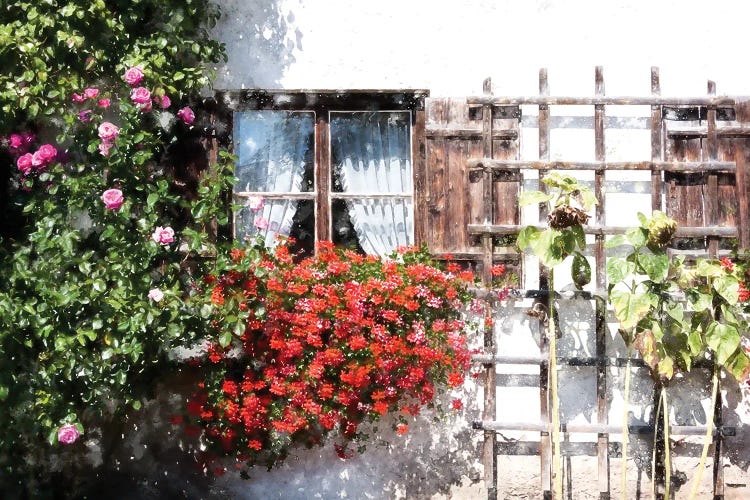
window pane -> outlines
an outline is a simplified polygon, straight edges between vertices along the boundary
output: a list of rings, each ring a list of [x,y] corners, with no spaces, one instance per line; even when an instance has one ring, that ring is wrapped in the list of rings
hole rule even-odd
[[[262,111],[235,112],[234,119],[234,131],[235,151],[238,157],[235,173],[238,180],[235,186],[235,192],[309,192],[313,190],[314,132],[314,112]]]
[[[312,255],[314,249],[315,231],[314,208],[313,200],[270,200],[258,211],[246,206],[235,212],[234,218],[236,238],[240,240],[250,240],[259,236],[266,246],[274,247],[278,235],[290,236],[295,242],[290,248],[293,253],[299,253],[303,256]]]
[[[341,112],[330,114],[332,173],[332,189],[334,193],[347,193],[346,200],[336,200],[333,205],[333,216],[334,242],[354,246],[351,242],[356,235],[357,246],[369,254],[388,255],[400,246],[413,244],[413,215],[410,117],[410,112]],[[387,194],[405,195],[391,197]]]
[[[332,112],[330,117],[332,172],[332,190],[336,192],[359,193],[412,193],[412,183],[410,116],[410,112]]]

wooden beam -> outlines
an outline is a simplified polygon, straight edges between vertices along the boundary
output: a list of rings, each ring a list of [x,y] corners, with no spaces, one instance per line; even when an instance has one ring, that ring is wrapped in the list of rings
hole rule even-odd
[[[481,140],[484,136],[483,130],[475,128],[465,128],[449,126],[443,127],[432,126],[427,128],[425,134],[427,138],[465,139],[472,139]],[[507,130],[493,130],[492,135],[492,140],[517,140],[519,135],[517,130],[509,129]]]
[[[551,422],[549,399],[549,339],[543,332],[540,336],[540,355],[543,359],[540,364],[540,421]],[[545,497],[552,495],[552,442],[549,430],[541,431],[540,442],[540,459],[542,490]],[[548,104],[540,104],[538,112],[538,153],[540,161],[549,161],[550,129],[550,112]],[[539,70],[539,92],[541,98],[549,95],[548,73],[546,67]],[[539,289],[546,290],[549,294],[549,270],[540,263],[539,268]],[[548,213],[548,206],[542,203],[539,207],[539,223],[545,223]],[[539,189],[543,192],[547,192],[547,186],[542,181],[548,171],[539,169]],[[539,320],[539,331],[544,332],[543,322]]]
[[[651,110],[651,120],[650,124],[651,136],[651,158],[652,162],[661,162],[663,159],[663,137],[662,110],[660,105],[652,105]],[[651,200],[652,210],[657,210],[662,211],[662,175],[660,170],[656,169],[651,169]],[[660,79],[658,67],[651,67],[651,92],[654,97],[660,95]]]
[[[316,221],[315,236],[315,241],[331,241],[332,235],[330,186],[331,182],[331,164],[329,142],[329,120],[328,113],[319,113],[317,117],[315,128],[315,187],[317,195],[314,212]]]
[[[734,172],[736,167],[735,162],[715,161],[701,161],[697,162],[681,161],[636,161],[632,162],[624,161],[546,161],[512,160],[497,160],[489,158],[472,158],[467,161],[470,169],[512,170],[517,169],[546,170],[550,169],[561,170],[647,170],[683,172],[702,172],[706,171],[729,172]]]
[[[704,224],[708,226],[716,226],[718,223],[718,178],[715,172],[709,173],[703,198],[704,202]],[[716,106],[709,106],[707,113],[707,138],[706,143],[707,157],[709,161],[715,161],[718,157],[718,140],[716,132]],[[710,256],[714,258],[718,255],[718,240],[714,237],[709,237],[708,247]],[[708,93],[711,97],[716,94],[716,84],[712,81],[708,81]]]
[[[597,454],[599,495],[602,500],[609,499],[610,491],[608,446],[609,442],[608,435],[600,430],[597,439]],[[606,428],[608,421],[607,392],[607,373],[605,365],[599,365],[597,369],[596,389],[597,393],[597,423]],[[605,109],[603,104],[596,104],[594,112],[595,158],[599,162],[604,162],[606,158],[605,139]],[[606,302],[599,298],[596,302],[596,351],[597,357],[604,357],[606,352],[606,338],[607,334],[606,315]],[[595,275],[596,289],[603,290],[606,286],[606,254],[604,245],[605,241],[604,235],[595,235]],[[605,198],[604,186],[605,180],[605,170],[595,170],[594,193],[598,203],[596,207],[596,219],[598,225],[606,225]],[[596,66],[595,71],[595,94],[602,97],[605,93],[603,70],[602,66]]]
[[[476,105],[480,106],[489,105],[495,106],[506,105],[626,105],[668,105],[687,106],[691,105],[704,106],[735,105],[736,97],[725,96],[719,97],[667,97],[653,96],[647,97],[625,96],[612,97],[606,96],[584,97],[562,96],[523,96],[501,97],[478,96],[466,98],[469,105]]]
[[[427,241],[428,226],[427,197],[427,174],[426,151],[426,143],[425,128],[426,118],[424,109],[419,109],[413,112],[412,145],[412,157],[414,188],[414,242],[417,246],[421,245]]]
[[[677,229],[674,237],[697,238],[713,236],[721,238],[735,238],[739,235],[737,227],[719,227],[715,226],[703,227],[688,227],[682,226]],[[516,234],[522,229],[528,226],[522,225],[490,225],[472,224],[467,227],[470,234],[484,234],[503,235]],[[624,234],[631,228],[620,226],[604,226],[588,225],[583,227],[584,234],[603,235],[611,235]],[[536,229],[544,230],[548,227],[544,225],[535,225]]]
[[[670,139],[686,139],[707,138],[708,134],[708,131],[706,127],[696,127],[698,128],[675,129],[667,129],[667,137]],[[742,125],[740,126],[718,126],[714,129],[718,138],[750,138],[750,127]]]

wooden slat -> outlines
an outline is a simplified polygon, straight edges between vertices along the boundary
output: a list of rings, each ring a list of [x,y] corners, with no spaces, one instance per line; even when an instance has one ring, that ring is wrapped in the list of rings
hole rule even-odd
[[[738,207],[739,219],[737,225],[739,229],[739,247],[741,251],[746,251],[750,250],[750,204],[749,200],[750,192],[750,174],[749,170],[750,150],[750,141],[746,140],[737,140],[734,144],[734,159],[737,165],[736,174],[736,193],[738,201]],[[738,119],[742,122],[746,122],[750,121],[750,103],[744,102],[738,106]]]
[[[540,356],[542,360],[540,364],[540,420],[546,422],[551,422],[549,399],[549,340],[546,334],[540,334]],[[542,489],[545,498],[552,495],[552,443],[549,429],[541,432],[539,447]],[[549,161],[550,129],[550,113],[548,104],[539,105],[538,130],[538,153],[540,161]],[[549,96],[549,88],[547,68],[539,70],[539,96]],[[549,291],[549,270],[540,263],[539,268],[539,289]],[[539,219],[540,223],[545,223],[548,212],[547,204],[540,205]],[[542,192],[547,192],[547,186],[542,181],[548,170],[539,170],[539,187]],[[539,331],[544,332],[543,322],[539,321]]]
[[[480,129],[449,126],[432,126],[426,129],[425,134],[426,138],[447,138],[470,139],[481,140],[484,132]],[[519,137],[518,130],[508,129],[506,130],[493,130],[492,137],[495,140],[515,140]]]
[[[715,172],[709,173],[703,198],[704,204],[704,224],[715,227],[718,223],[718,178]],[[718,140],[716,132],[716,106],[709,106],[707,112],[707,138],[706,142],[707,156],[709,161],[713,161],[717,159],[718,155]],[[708,247],[710,256],[714,258],[718,255],[718,240],[714,237],[709,237]],[[708,94],[712,96],[716,94],[716,84],[712,81],[708,81]]]
[[[421,245],[427,241],[428,228],[427,191],[427,167],[426,160],[425,125],[426,118],[424,109],[420,109],[413,112],[412,145],[412,158],[414,182],[414,241],[417,246]]]
[[[316,224],[316,233],[315,237],[316,241],[327,241],[332,239],[331,224],[331,203],[329,195],[330,191],[331,167],[329,144],[329,134],[328,113],[320,113],[317,117],[315,139],[316,143],[315,152],[316,159],[315,166],[316,172],[315,179],[317,179],[316,187],[318,196],[315,204],[316,208],[315,218]]]
[[[487,158],[470,158],[468,161],[469,169],[482,170],[480,169],[509,170],[517,169],[544,170],[552,169],[559,170],[653,170],[669,172],[695,172],[699,173],[710,171],[735,172],[735,162],[717,161],[595,161],[546,161],[512,160],[498,160]]]
[[[447,156],[446,139],[437,137],[426,141],[427,149],[427,199],[428,211],[427,215],[429,230],[427,234],[430,250],[441,252],[452,250],[446,247],[445,240],[446,213],[445,206],[447,202],[445,192],[446,184]],[[447,110],[450,102],[446,99],[429,99],[426,104],[426,123],[447,123]]]
[[[733,105],[737,102],[734,97],[725,96],[717,97],[670,97],[652,96],[648,97],[624,96],[604,96],[586,97],[564,96],[527,96],[495,97],[478,96],[467,98],[468,104],[481,106],[489,104],[494,106],[511,105],[642,105],[710,106]]]
[[[653,105],[651,109],[651,121],[650,125],[651,135],[651,158],[652,162],[659,162],[663,160],[663,143],[662,138],[663,130],[661,105]],[[660,170],[655,169],[651,169],[651,200],[652,210],[662,210],[662,175]],[[651,67],[651,94],[657,97],[660,93],[660,84],[659,69],[656,67]]]
[[[686,238],[699,238],[711,236],[723,238],[735,238],[739,235],[737,227],[730,227],[678,226],[675,236]],[[490,234],[499,235],[516,234],[527,225],[484,225],[478,224],[468,226],[468,232],[471,234]],[[596,235],[609,235],[624,234],[631,227],[617,226],[606,226],[588,225],[583,227],[584,233]],[[547,229],[546,225],[532,225],[541,230]]]
[[[496,434],[485,430],[483,446],[483,459],[485,480],[488,490],[488,500],[495,500],[497,496],[497,486],[498,482],[497,471]],[[493,364],[485,365],[483,419],[496,418],[496,370]],[[482,142],[482,152],[485,157],[493,157],[493,129],[492,106],[483,106],[482,123],[483,127]],[[493,221],[494,189],[492,172],[484,171],[483,176],[483,219],[485,223]],[[493,243],[492,236],[485,234],[482,238],[483,260],[482,275],[482,283],[487,288],[491,288],[492,284],[491,269],[492,265]],[[496,354],[496,344],[494,338],[494,328],[492,321],[494,316],[491,302],[485,302],[484,343],[485,352]],[[485,94],[491,95],[491,79],[484,80],[483,89]]]
[[[600,430],[597,440],[598,485],[600,498],[608,500],[610,491],[609,476],[608,435]],[[605,428],[608,421],[607,392],[607,373],[605,365],[599,365],[597,369],[597,422]],[[604,162],[606,158],[604,120],[605,122],[605,109],[603,105],[595,105],[594,115],[595,155],[596,161]],[[605,300],[596,300],[596,349],[597,357],[604,357],[606,350],[606,305]],[[595,245],[595,274],[596,288],[602,291],[606,286],[606,256],[604,244],[605,240],[604,235],[597,235]],[[596,170],[594,184],[594,193],[598,202],[596,209],[596,219],[598,225],[606,225],[604,182],[605,182],[605,170]],[[597,66],[595,70],[595,94],[602,97],[605,93],[603,70],[602,66]]]
[[[676,128],[669,129],[667,133],[668,138],[673,139],[679,138],[684,139],[689,139],[706,138],[708,134],[708,131],[706,127],[696,127],[694,128],[686,128],[682,129]],[[715,128],[717,137],[722,138],[750,138],[750,127],[746,126],[718,126]]]

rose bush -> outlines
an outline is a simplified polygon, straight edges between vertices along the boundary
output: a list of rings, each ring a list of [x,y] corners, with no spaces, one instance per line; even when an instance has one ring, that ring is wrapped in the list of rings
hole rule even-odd
[[[199,144],[198,128],[188,129],[169,107],[192,104],[191,96],[209,83],[211,75],[205,64],[222,58],[222,46],[209,38],[205,28],[215,22],[219,11],[206,0],[117,2],[71,0],[66,2],[9,0],[0,9],[0,208],[5,216],[0,221],[0,473],[0,490],[10,497],[39,497],[45,483],[56,492],[72,492],[77,460],[63,460],[65,471],[51,473],[48,458],[53,453],[79,453],[87,449],[84,440],[98,439],[106,464],[110,432],[119,438],[117,426],[128,408],[138,408],[160,378],[177,367],[166,356],[173,346],[190,344],[202,329],[202,320],[193,308],[190,272],[190,255],[178,250],[178,241],[193,250],[210,250],[209,225],[227,223],[221,196],[232,176],[225,158],[202,184],[198,198],[181,196],[172,174],[183,143]],[[157,226],[172,231],[159,245],[150,238]],[[145,89],[135,94],[143,103],[130,100],[136,86]],[[92,427],[101,427],[101,432],[87,432]]]
[[[187,404],[187,416],[175,421],[186,424],[187,435],[199,433],[215,454],[231,456],[240,463],[273,465],[284,459],[291,445],[322,444],[325,436],[336,429],[345,440],[361,438],[360,423],[377,420],[388,413],[398,416],[398,433],[408,432],[407,416],[419,414],[421,406],[432,405],[437,392],[461,385],[470,360],[462,311],[472,298],[467,289],[475,277],[451,263],[446,271],[430,258],[426,249],[404,248],[387,260],[336,249],[329,243],[319,243],[318,255],[295,263],[287,241],[270,251],[259,245],[233,249],[228,256],[218,258],[215,271],[203,278],[204,297],[211,302],[212,340],[203,359],[194,361],[203,365],[204,380]]]

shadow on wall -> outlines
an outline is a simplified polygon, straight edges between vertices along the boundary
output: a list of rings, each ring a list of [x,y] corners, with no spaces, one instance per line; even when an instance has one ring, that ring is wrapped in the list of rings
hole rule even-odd
[[[293,51],[302,49],[302,33],[292,25],[295,19],[292,11],[284,12],[279,1],[215,0],[223,15],[212,32],[213,36],[225,44],[228,61],[223,65],[216,67],[217,77],[214,87],[218,89],[268,88],[279,88],[281,79],[287,67],[294,62]]]

